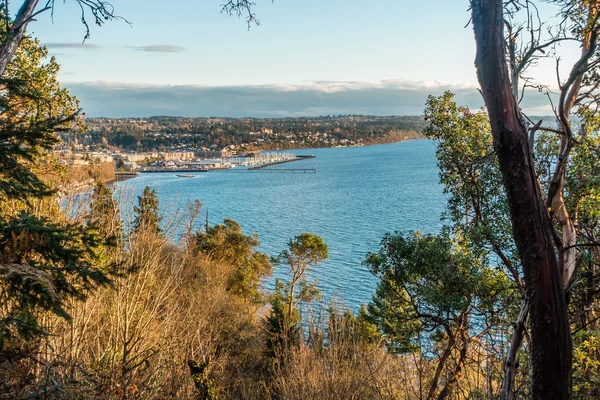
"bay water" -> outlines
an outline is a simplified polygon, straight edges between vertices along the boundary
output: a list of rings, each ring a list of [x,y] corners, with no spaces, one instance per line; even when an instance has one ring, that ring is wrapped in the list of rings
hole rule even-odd
[[[143,173],[133,179],[117,183],[117,188],[139,196],[146,185],[157,190],[164,221],[194,200],[200,200],[203,206],[201,216],[196,220],[194,229],[203,230],[207,210],[210,225],[221,223],[226,217],[239,222],[246,234],[258,233],[261,251],[274,257],[285,249],[289,240],[302,232],[310,232],[322,236],[329,247],[329,258],[310,271],[310,279],[317,279],[326,300],[333,295],[340,297],[346,307],[356,310],[362,303],[369,303],[377,281],[363,264],[366,254],[378,250],[380,241],[385,233],[419,230],[426,233],[438,233],[442,224],[440,220],[446,200],[438,181],[438,171],[435,158],[435,144],[428,140],[412,140],[405,142],[375,146],[292,150],[296,155],[315,155],[311,159],[269,167],[269,169],[314,169],[316,173],[296,171],[267,172],[263,170],[249,171],[241,168],[192,174],[193,178],[177,177],[175,173]],[[272,288],[275,277],[286,278],[287,267],[281,264],[264,284]]]

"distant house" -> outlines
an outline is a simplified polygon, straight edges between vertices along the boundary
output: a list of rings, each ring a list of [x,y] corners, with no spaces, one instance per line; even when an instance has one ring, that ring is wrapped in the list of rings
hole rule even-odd
[[[231,149],[225,148],[227,149],[223,149],[217,152],[218,156],[222,158],[230,157],[235,154]]]
[[[133,171],[139,169],[139,165],[135,162],[131,161],[125,161],[123,164],[123,169],[127,170],[128,171]]]

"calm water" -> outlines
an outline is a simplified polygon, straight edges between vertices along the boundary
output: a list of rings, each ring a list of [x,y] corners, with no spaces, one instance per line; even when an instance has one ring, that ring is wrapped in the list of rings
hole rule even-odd
[[[285,248],[289,239],[303,232],[319,234],[329,246],[329,258],[310,273],[312,278],[317,278],[326,298],[334,294],[341,296],[345,304],[354,309],[370,300],[377,281],[362,263],[367,252],[376,251],[384,233],[419,229],[424,232],[438,232],[441,226],[440,217],[445,205],[445,199],[438,181],[434,143],[427,140],[416,140],[395,144],[347,148],[296,150],[295,154],[314,154],[316,158],[283,165],[279,168],[315,168],[317,173],[278,173],[252,172],[239,169],[196,174],[195,178],[180,178],[171,173],[143,174],[136,178],[117,184],[139,195],[145,186],[156,187],[165,217],[189,201],[199,199],[208,211],[210,225],[222,222],[224,218],[231,218],[239,222],[246,233],[259,233],[262,251],[270,255],[276,255]],[[285,277],[286,266],[278,266],[267,285],[272,285],[275,277]],[[198,220],[198,230],[205,224],[203,217]]]

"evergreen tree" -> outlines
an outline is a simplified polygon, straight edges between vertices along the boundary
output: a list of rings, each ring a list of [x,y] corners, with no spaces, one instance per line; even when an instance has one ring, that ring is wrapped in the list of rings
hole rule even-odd
[[[89,225],[93,226],[108,240],[115,243],[123,238],[123,230],[120,212],[118,203],[113,197],[114,193],[106,184],[99,182],[95,187],[90,199],[90,210],[88,216]]]
[[[141,196],[138,197],[138,205],[134,207],[134,212],[135,214],[133,228],[134,232],[138,233],[142,231],[149,232],[157,234],[161,234],[162,230],[160,227],[160,223],[162,219],[159,215],[159,203],[156,190],[146,186]]]
[[[47,50],[35,39],[24,39],[15,56],[0,79],[0,209],[0,343],[0,348],[17,338],[30,339],[46,333],[45,327],[40,323],[40,318],[46,310],[64,318],[70,318],[64,303],[70,298],[83,299],[93,287],[109,283],[110,270],[98,268],[96,250],[103,240],[91,226],[70,221],[51,196],[55,191],[54,183],[60,171],[51,154],[52,147],[59,141],[58,134],[72,129],[78,110],[78,103],[57,81],[58,65],[53,57],[47,61]]]
[[[285,284],[277,278],[274,291],[269,299],[271,307],[269,314],[263,321],[263,328],[266,338],[265,355],[273,360],[277,360],[282,364],[285,360],[285,355],[289,349],[299,345],[302,333],[300,322],[300,312],[295,308],[291,316],[288,315],[286,303],[289,295]]]

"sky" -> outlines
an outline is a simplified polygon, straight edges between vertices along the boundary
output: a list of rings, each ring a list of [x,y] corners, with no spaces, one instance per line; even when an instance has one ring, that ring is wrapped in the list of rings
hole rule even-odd
[[[222,0],[111,0],[116,12],[130,22],[114,20],[100,27],[91,24],[91,37],[81,44],[86,30],[80,22],[80,11],[75,0],[57,1],[53,17],[48,13],[40,15],[29,27],[29,32],[40,39],[61,64],[60,81],[79,98],[87,116],[138,117],[154,115],[265,117],[341,114],[417,115],[422,113],[427,95],[441,95],[446,89],[456,92],[458,101],[471,107],[481,107],[474,65],[475,44],[469,23],[468,0],[256,0],[255,11],[261,25],[249,28],[244,19],[220,13]],[[540,95],[528,104],[532,109],[543,107]],[[555,70],[546,68],[553,72],[541,79],[552,79]]]

